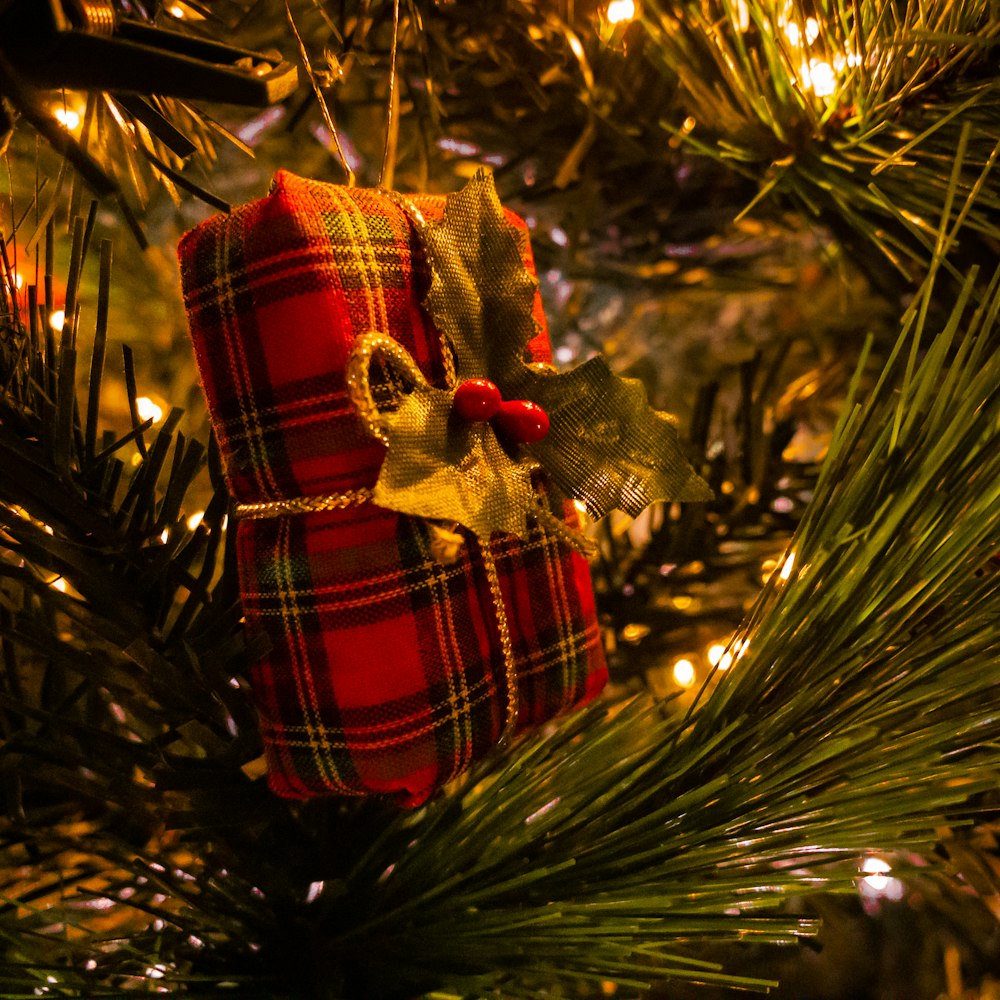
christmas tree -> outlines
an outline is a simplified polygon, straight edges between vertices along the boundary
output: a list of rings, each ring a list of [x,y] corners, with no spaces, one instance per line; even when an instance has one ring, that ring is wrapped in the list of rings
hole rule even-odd
[[[1000,657],[1000,329],[997,10],[987,2],[700,0],[482,4],[410,0],[45,3],[0,2],[0,134],[7,168],[0,248],[0,772],[2,776],[0,994],[7,996],[381,997],[728,996],[742,990],[788,997],[990,997],[1000,988],[996,789],[1000,754],[996,673]],[[265,195],[274,171],[393,194],[401,214],[463,189],[482,167],[530,235],[558,370],[580,370],[597,353],[676,420],[664,431],[711,489],[712,499],[624,507],[584,526],[610,686],[586,707],[520,732],[412,809],[381,796],[284,799],[269,791],[252,673],[268,646],[248,624],[227,440],[212,432],[188,333],[175,249],[184,231]],[[440,272],[480,238],[457,236],[414,222]],[[589,387],[612,417],[626,397]]]

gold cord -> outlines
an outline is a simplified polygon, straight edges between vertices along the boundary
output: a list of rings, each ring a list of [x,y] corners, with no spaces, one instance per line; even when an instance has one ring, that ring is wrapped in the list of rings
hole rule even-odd
[[[239,518],[252,520],[269,518],[287,515],[342,509],[368,502],[372,499],[373,491],[367,487],[342,493],[299,497],[269,501],[237,504],[235,508],[235,515]]]
[[[388,446],[388,440],[383,427],[383,418],[372,394],[370,382],[370,365],[375,354],[379,354],[390,362],[418,388],[429,388],[429,383],[410,354],[401,344],[384,334],[369,332],[358,337],[351,351],[346,367],[346,381],[350,399],[371,435]]]
[[[505,667],[507,703],[505,725],[500,740],[501,745],[506,744],[512,737],[516,729],[519,712],[519,695],[518,682],[508,622],[496,565],[488,539],[479,538],[478,541],[493,601]]]

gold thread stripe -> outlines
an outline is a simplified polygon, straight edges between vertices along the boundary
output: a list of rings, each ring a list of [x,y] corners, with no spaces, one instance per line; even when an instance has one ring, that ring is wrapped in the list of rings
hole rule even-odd
[[[342,509],[372,501],[373,490],[368,487],[341,493],[329,494],[238,504],[235,508],[236,517],[253,520],[277,517],[287,515]]]
[[[504,660],[507,692],[507,704],[505,725],[500,741],[501,746],[510,740],[516,728],[519,712],[519,696],[518,681],[507,617],[496,565],[488,539],[480,539],[480,547],[483,563],[491,591]]]

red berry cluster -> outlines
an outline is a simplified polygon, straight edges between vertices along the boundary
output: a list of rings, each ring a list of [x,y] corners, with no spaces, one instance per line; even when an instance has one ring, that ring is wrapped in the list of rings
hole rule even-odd
[[[503,400],[500,390],[493,382],[484,378],[474,378],[463,381],[455,390],[453,410],[464,419],[471,421],[493,421],[494,426],[515,442],[525,444],[535,443],[545,437],[549,429],[549,417],[542,407],[528,400]]]

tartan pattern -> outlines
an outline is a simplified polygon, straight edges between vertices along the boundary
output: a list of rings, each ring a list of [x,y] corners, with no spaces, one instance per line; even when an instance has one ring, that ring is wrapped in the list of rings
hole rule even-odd
[[[496,614],[478,542],[470,535],[453,562],[436,558],[429,524],[367,503],[351,508],[240,521],[236,529],[241,592],[248,630],[266,634],[271,650],[251,670],[273,791],[286,796],[389,793],[415,805],[492,748],[503,730],[506,691]],[[389,334],[409,351],[431,384],[445,385],[439,335],[419,306],[430,278],[406,213],[385,193],[313,182],[280,171],[268,197],[207,221],[183,237],[179,249],[183,290],[198,367],[233,497],[241,504],[341,492],[374,486],[385,448],[368,437],[347,396],[344,367],[354,339],[372,330]],[[607,680],[587,562],[545,530],[535,526],[524,539],[495,535],[490,544],[501,584],[519,683],[520,726],[536,725],[598,693]],[[444,198],[413,198],[426,217],[441,217]],[[543,325],[529,348],[535,360],[551,359]],[[394,388],[375,366],[376,395],[391,400]],[[524,222],[509,214],[522,233],[526,265],[532,266]]]

